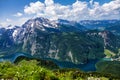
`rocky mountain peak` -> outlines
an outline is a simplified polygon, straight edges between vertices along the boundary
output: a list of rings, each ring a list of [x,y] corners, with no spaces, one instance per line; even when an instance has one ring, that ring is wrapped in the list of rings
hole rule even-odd
[[[16,27],[7,29],[1,29],[0,34],[0,48],[5,50],[6,51],[7,49],[7,53],[6,54],[10,53],[11,49],[15,49],[12,53],[18,52],[31,53],[31,55],[36,56],[40,58],[49,58],[63,61],[67,61],[75,63],[85,63],[90,59],[97,59],[102,58],[105,56],[104,53],[104,49],[106,49],[110,50],[114,52],[117,51],[120,45],[120,39],[115,35],[108,31],[92,30],[88,30],[83,26],[80,24],[76,22],[73,22],[65,20],[60,20],[60,22],[52,21],[48,19],[40,17],[39,18],[31,19],[30,19],[26,22],[20,27]],[[9,52],[8,50],[9,48]]]
[[[34,28],[32,27],[40,29],[41,31],[45,31],[45,28],[57,28],[58,27],[56,23],[47,19],[48,18],[38,17],[40,18],[31,19],[24,23],[26,24],[23,24],[23,28],[28,27]]]

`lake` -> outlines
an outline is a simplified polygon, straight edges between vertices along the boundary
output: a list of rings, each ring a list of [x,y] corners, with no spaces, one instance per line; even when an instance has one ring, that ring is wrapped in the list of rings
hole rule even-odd
[[[9,61],[13,63],[17,58],[17,57],[22,56],[29,57],[33,57],[29,54],[23,53],[16,53],[9,55],[1,57],[0,58],[1,63],[3,61]]]
[[[96,71],[96,69],[95,64],[100,60],[89,60],[87,63],[83,64],[75,64],[71,62],[61,61],[56,60],[52,59],[48,59],[48,60],[52,60],[54,62],[61,68],[77,68],[86,72],[91,71]]]
[[[97,60],[89,60],[87,63],[83,64],[74,64],[71,62],[67,62],[59,61],[52,59],[44,59],[47,60],[51,60],[57,64],[60,68],[78,68],[79,69],[87,72],[88,71],[96,71],[95,64],[99,61]],[[29,54],[21,53],[14,53],[14,54],[1,57],[0,56],[0,61],[9,61],[14,62],[17,58],[17,57],[21,56],[30,57],[28,58],[33,57]]]

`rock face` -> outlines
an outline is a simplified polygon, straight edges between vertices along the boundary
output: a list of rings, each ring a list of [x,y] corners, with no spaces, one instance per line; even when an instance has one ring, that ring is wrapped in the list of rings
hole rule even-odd
[[[118,49],[120,48],[120,36],[116,35],[115,36],[112,32],[104,30],[105,31],[91,30],[92,31],[88,31],[87,35],[88,34],[92,36],[100,36],[103,40],[104,45],[104,49],[107,49],[113,52],[118,53]]]
[[[106,45],[104,47],[109,50],[113,52],[118,53],[118,49],[120,48],[120,37],[116,35],[115,35],[112,33],[108,31],[104,31],[99,33],[102,37],[104,41],[104,45]]]
[[[4,29],[4,30],[0,32],[0,45],[2,46],[0,50],[0,51],[4,51],[4,52],[4,54],[7,53],[6,54],[18,52],[31,53],[31,55],[36,57],[43,58],[49,58],[58,60],[63,61],[67,61],[72,62],[77,64],[80,63],[85,63],[90,59],[99,59],[104,57],[104,48],[108,48],[112,50],[114,46],[117,51],[117,49],[118,45],[116,45],[112,44],[112,38],[115,38],[115,40],[119,40],[118,39],[114,34],[104,31],[85,31],[85,28],[78,23],[72,23],[68,21],[63,22],[59,22],[51,21],[47,19],[43,18],[34,18],[36,19],[31,19],[26,22],[20,27],[15,27],[11,29]],[[6,51],[7,49],[7,52],[5,52]],[[116,44],[118,44],[117,42]],[[1,54],[3,54],[2,52]]]

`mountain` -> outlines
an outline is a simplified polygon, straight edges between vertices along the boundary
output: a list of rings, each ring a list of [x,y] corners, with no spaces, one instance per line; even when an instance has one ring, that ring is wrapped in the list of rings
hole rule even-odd
[[[107,49],[117,54],[118,52],[120,40],[117,36],[111,33],[106,31],[90,30],[86,31],[84,27],[78,23],[64,20],[55,21],[51,21],[45,18],[40,17],[40,18],[31,19],[27,21],[20,27],[14,27],[11,29],[4,29],[1,36],[0,37],[0,54],[2,55],[6,55],[18,52],[30,53],[32,56],[40,58],[48,58],[57,60],[62,61],[66,61],[78,64],[83,63],[87,63],[89,60],[94,59],[100,59],[104,57],[105,57],[104,51]]]
[[[0,63],[0,71],[1,69],[0,79],[8,79],[6,78],[13,79],[28,79],[32,77],[33,78],[37,79],[37,78],[42,80],[45,79],[52,79],[56,80],[61,79],[61,78],[66,80],[81,79],[100,79],[104,80],[111,79],[119,80],[120,79],[119,75],[120,71],[120,61],[119,63],[120,57],[120,43],[119,26],[119,22],[113,21],[98,21],[97,27],[96,25],[97,21],[88,21],[91,26],[86,27],[86,26],[76,22],[64,20],[59,19],[58,21],[52,21],[48,19],[40,17],[39,18],[31,19],[27,21],[21,26],[16,26],[8,25],[10,26],[3,28],[2,26],[0,29],[0,61],[3,61],[8,60],[12,62],[14,62],[14,64],[7,62]],[[102,30],[100,26],[100,25],[105,25]],[[67,68],[79,68],[77,69],[66,69]],[[83,70],[81,71],[77,70],[79,69]],[[88,71],[93,71],[91,72],[87,72]],[[65,68],[65,69],[61,69],[61,68]],[[20,73],[20,75],[17,74]],[[114,25],[109,25],[112,24]]]
[[[105,31],[94,30],[90,30],[86,32],[88,33],[87,34],[93,37],[97,36],[102,38],[103,39],[104,47],[104,48],[116,53],[118,53],[118,49],[120,48],[120,36],[114,35],[112,32],[104,30]],[[97,39],[99,39],[98,37]]]
[[[11,34],[9,30],[4,29],[0,29],[1,33],[0,38],[0,48],[2,49],[7,48],[11,46],[12,46],[13,42]]]
[[[120,35],[120,22],[119,24],[113,25],[107,28],[105,29],[109,31],[110,31],[116,35]]]
[[[104,57],[103,51],[104,53],[103,43],[100,41],[94,40],[94,37],[88,36],[85,34],[81,32],[78,32],[74,31],[76,28],[72,31],[63,31],[63,29],[61,29],[61,26],[57,25],[58,23],[57,24],[48,20],[49,19],[41,18],[35,18],[37,19],[28,20],[21,28],[17,29],[16,34],[16,36],[14,36],[14,40],[15,44],[19,44],[22,50],[20,50],[26,53],[30,53],[34,56],[36,56],[40,58],[49,58],[58,60],[63,61],[69,61],[75,63],[85,63],[90,59],[98,59]],[[70,28],[72,27],[70,26],[69,26]],[[63,25],[62,27],[64,28]],[[90,39],[92,40],[89,40]],[[97,46],[99,47],[96,47]],[[80,57],[82,58],[79,58]]]
[[[65,32],[66,31],[70,32],[71,31],[77,32],[86,31],[88,29],[86,28],[80,24],[74,21],[70,21],[59,19],[58,18],[57,22],[60,27],[61,30]]]
[[[106,28],[108,28],[115,25],[120,24],[120,20],[82,20],[84,21],[80,21],[79,23],[87,28],[92,30],[96,29],[103,30]]]
[[[2,33],[6,30],[4,28],[0,28],[0,35],[2,35]]]

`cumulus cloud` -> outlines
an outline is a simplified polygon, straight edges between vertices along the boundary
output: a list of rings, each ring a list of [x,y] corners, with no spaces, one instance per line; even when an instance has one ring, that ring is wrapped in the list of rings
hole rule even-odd
[[[26,14],[30,14],[41,13],[43,12],[45,7],[44,3],[42,3],[38,1],[34,3],[30,3],[29,6],[25,6],[24,11]]]
[[[17,17],[21,17],[23,14],[19,12],[14,15],[13,16]]]
[[[94,0],[90,0],[90,2],[88,2],[76,0],[76,2],[71,5],[63,5],[56,3],[55,4],[53,0],[45,0],[45,2],[43,3],[39,1],[38,1],[34,3],[30,3],[29,5],[25,6],[24,11],[27,14],[33,14],[38,17],[44,17],[55,20],[59,18],[61,19],[72,20],[76,21],[88,19],[120,19],[120,0],[114,0],[108,3],[104,3],[103,5],[100,5],[99,2],[94,2]]]
[[[46,6],[53,6],[54,5],[54,1],[52,0],[45,0],[45,2],[44,2]]]
[[[98,2],[95,2],[93,4],[94,7],[93,8],[89,10],[90,16],[91,16],[96,19],[98,18],[98,19],[100,18],[100,19],[120,19],[120,0],[115,0],[108,3],[106,3],[101,6],[100,6]],[[94,17],[95,16],[95,17]]]
[[[21,13],[19,12],[12,16],[15,16],[14,20],[12,20],[9,18],[4,21],[0,21],[0,25],[4,26],[4,27],[9,25],[10,24],[15,25],[19,25],[19,26],[21,25],[27,20],[33,17],[43,17],[53,20],[62,19],[75,21],[86,20],[90,20],[107,19],[120,19],[120,0],[112,0],[108,3],[105,3],[101,5],[100,6],[99,2],[95,2],[94,0],[90,0],[89,2],[77,0],[73,4],[69,5],[63,5],[58,3],[54,3],[54,0],[45,0],[45,2],[41,2],[39,1],[35,2],[31,2],[30,4],[25,6],[24,9],[24,13]]]

